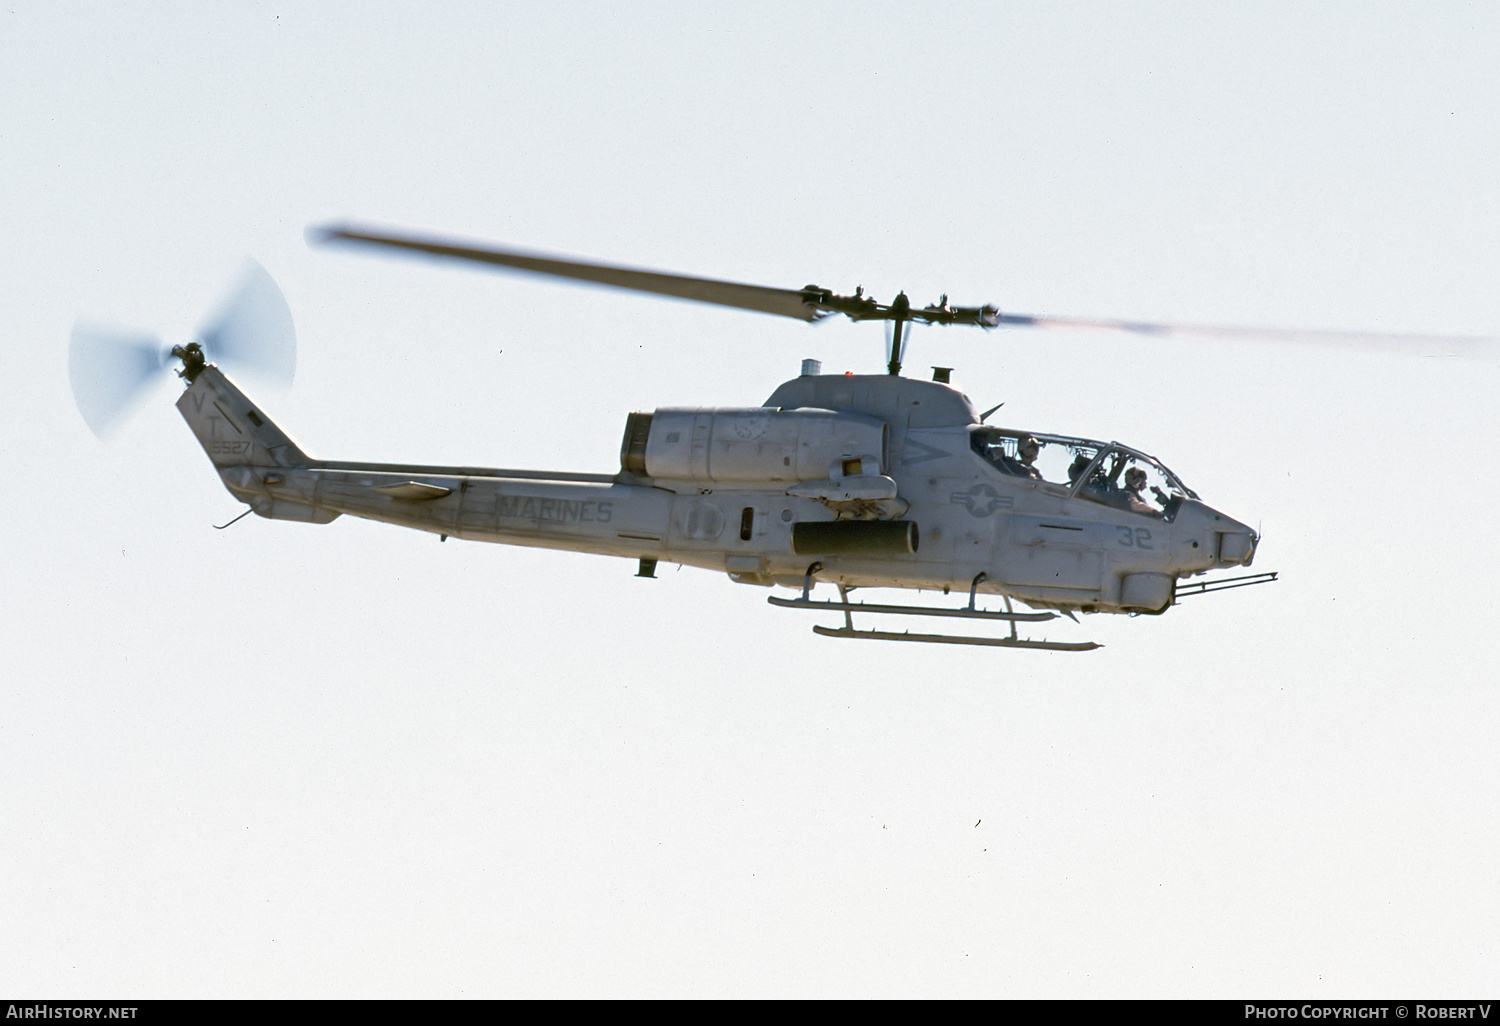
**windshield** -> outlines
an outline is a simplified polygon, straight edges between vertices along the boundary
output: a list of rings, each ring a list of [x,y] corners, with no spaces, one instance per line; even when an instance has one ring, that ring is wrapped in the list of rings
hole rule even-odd
[[[1114,443],[980,426],[971,430],[971,449],[993,467],[1007,475],[1050,483],[1066,488],[1074,495],[1140,515],[1171,520],[1184,498],[1198,498],[1170,471],[1152,457]]]
[[[1075,484],[1079,476],[1095,459],[1103,447],[1100,443],[984,427],[979,427],[971,432],[971,448],[995,468],[1006,474],[1068,486]]]

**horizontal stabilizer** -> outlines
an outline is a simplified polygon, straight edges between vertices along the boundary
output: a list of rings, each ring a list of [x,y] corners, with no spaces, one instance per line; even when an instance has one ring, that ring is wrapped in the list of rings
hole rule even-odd
[[[376,487],[374,490],[397,499],[412,501],[428,501],[438,499],[451,494],[452,489],[416,481],[409,481],[400,483]]]

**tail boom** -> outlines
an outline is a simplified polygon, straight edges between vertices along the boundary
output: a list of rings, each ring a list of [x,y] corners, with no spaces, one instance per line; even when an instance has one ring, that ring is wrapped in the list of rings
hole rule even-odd
[[[311,459],[215,367],[201,368],[176,404],[232,495],[264,518],[326,524],[344,514],[464,539],[535,546],[631,557],[664,556],[673,495],[668,491],[602,474],[558,474],[536,471],[323,461]]]

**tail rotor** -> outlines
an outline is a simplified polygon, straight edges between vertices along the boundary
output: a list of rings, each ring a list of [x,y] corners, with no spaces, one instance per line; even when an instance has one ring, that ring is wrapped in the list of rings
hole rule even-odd
[[[160,338],[128,330],[79,322],[72,332],[69,351],[69,375],[76,404],[91,430],[100,438],[108,437],[127,413],[135,407],[148,388],[166,372],[170,355],[169,349]]]
[[[290,386],[294,376],[296,360],[296,341],[291,312],[281,291],[267,272],[252,261],[236,289],[215,315],[199,330],[197,338],[209,359],[235,370],[250,371],[275,384]]]
[[[173,356],[183,359],[182,375],[192,377],[207,359],[231,369],[251,372],[275,384],[290,385],[294,376],[296,357],[295,332],[289,307],[279,288],[263,268],[252,262],[234,290],[219,309],[198,332],[196,340],[183,346],[170,347],[160,337],[134,330],[82,322],[75,326],[69,344],[69,375],[76,404],[89,427],[100,438],[108,438],[143,399],[150,387],[170,370]]]

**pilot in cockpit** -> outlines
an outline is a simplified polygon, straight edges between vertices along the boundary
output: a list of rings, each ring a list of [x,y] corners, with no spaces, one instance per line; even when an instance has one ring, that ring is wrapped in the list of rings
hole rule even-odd
[[[1034,436],[1029,434],[1019,437],[1017,447],[1018,459],[1015,463],[1014,473],[1034,479],[1041,479],[1041,474],[1034,464],[1040,453],[1040,444]]]

